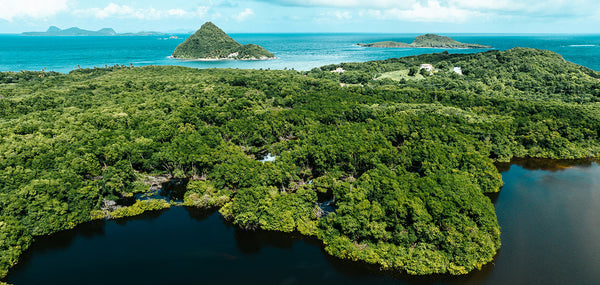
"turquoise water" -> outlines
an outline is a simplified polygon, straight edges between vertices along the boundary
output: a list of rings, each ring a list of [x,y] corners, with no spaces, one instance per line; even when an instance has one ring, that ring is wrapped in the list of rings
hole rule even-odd
[[[166,39],[162,37],[27,37],[16,35],[0,35],[0,71],[39,70],[44,69],[67,73],[78,65],[83,68],[102,67],[115,64],[140,66],[149,65],[179,65],[200,68],[225,68],[276,69],[293,68],[297,70],[307,70],[324,65],[345,62],[358,62],[407,56],[425,53],[441,52],[441,49],[369,48],[360,47],[355,44],[388,40],[411,42],[417,34],[232,34],[233,38],[243,44],[252,43],[261,45],[276,55],[277,59],[264,61],[226,61],[208,62],[186,61],[167,58],[177,46],[189,35],[178,35],[181,39]],[[560,35],[448,34],[460,42],[476,43],[493,46],[494,49],[503,50],[519,46],[551,50],[560,54],[568,60],[600,71],[600,35]],[[485,51],[484,49],[450,50],[451,53],[469,53]]]

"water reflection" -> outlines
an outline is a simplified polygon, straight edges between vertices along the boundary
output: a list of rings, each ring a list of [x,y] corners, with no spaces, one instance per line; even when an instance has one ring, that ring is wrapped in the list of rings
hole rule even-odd
[[[562,160],[539,158],[514,158],[508,163],[496,163],[496,166],[500,172],[505,172],[509,170],[512,165],[522,166],[521,167],[527,170],[537,170],[550,171],[552,172],[564,170],[575,166],[582,167],[591,167],[598,160],[592,159],[572,159]]]
[[[151,211],[147,212],[142,215],[135,216],[129,217],[125,217],[114,220],[113,220],[117,225],[124,226],[128,224],[129,223],[139,221],[151,221],[155,220],[161,216],[165,211],[168,211],[165,209],[161,209],[163,210]]]
[[[74,229],[58,232],[49,236],[44,236],[36,237],[33,243],[27,251],[21,255],[18,264],[11,269],[11,275],[20,275],[22,271],[27,269],[28,266],[36,255],[47,254],[69,248],[75,239],[82,237],[88,239],[104,236],[105,232],[106,221],[102,220],[85,223],[77,226]]]
[[[189,214],[189,218],[190,218],[196,221],[203,221],[207,219],[209,217],[217,213],[217,210],[213,209],[209,209],[209,210],[201,208],[191,207],[184,207],[188,214]]]
[[[496,192],[498,193],[491,193],[485,194],[487,198],[488,197],[494,205],[495,203],[496,205],[496,201],[497,201],[500,194],[500,192]]]
[[[597,163],[565,161],[553,163],[538,159],[539,164],[519,161],[503,173],[504,186],[499,194],[488,195],[495,205],[499,222],[502,228],[502,248],[493,262],[466,276],[441,276],[414,277],[399,273],[380,271],[376,266],[343,260],[327,255],[318,240],[293,234],[239,229],[227,222],[216,212],[192,208],[178,207],[114,221],[99,221],[80,225],[76,229],[37,239],[8,277],[8,282],[19,284],[47,284],[51,283],[80,284],[106,283],[108,274],[111,284],[143,283],[147,284],[186,283],[196,280],[207,283],[230,284],[388,284],[392,283],[407,284],[600,284],[600,242],[600,218],[600,168]]]
[[[101,236],[103,236],[106,223],[104,220],[100,220],[82,224],[73,229],[63,231],[47,236],[36,237],[34,242],[31,247],[33,249],[40,252],[57,250],[67,248],[77,237],[90,238]]]
[[[168,200],[175,201],[182,201],[187,190],[187,184],[189,183],[189,179],[185,178],[181,179],[172,179],[162,184],[162,189],[159,194],[163,197],[167,198]]]
[[[596,162],[588,160],[578,161],[564,160],[553,163],[546,160],[521,161],[510,167],[509,171],[503,173],[504,186],[495,204],[498,219],[502,229],[502,249],[496,260],[496,265],[492,274],[486,282],[490,284],[515,283],[562,284],[576,283],[581,284],[600,284],[600,272],[596,272],[600,265],[600,261],[597,257],[600,253],[600,233],[598,215],[600,211],[600,168]]]

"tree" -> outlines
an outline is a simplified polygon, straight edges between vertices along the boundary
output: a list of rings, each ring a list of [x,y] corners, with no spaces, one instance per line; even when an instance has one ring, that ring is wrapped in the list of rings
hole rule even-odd
[[[413,67],[410,67],[408,72],[408,76],[415,76],[419,71],[420,70],[416,67],[412,66]]]

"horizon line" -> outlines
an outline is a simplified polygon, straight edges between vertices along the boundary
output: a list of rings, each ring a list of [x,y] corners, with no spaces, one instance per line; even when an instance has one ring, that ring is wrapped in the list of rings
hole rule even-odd
[[[478,35],[600,35],[600,32],[526,32],[488,32],[490,33],[482,32],[229,32],[226,34],[263,34],[267,35],[288,34],[354,34],[377,35],[403,35],[426,34],[455,34]],[[166,34],[192,34],[196,31],[186,32],[169,32],[148,30],[139,31],[117,32],[117,35],[124,34],[150,32],[154,32]],[[45,31],[40,32],[36,31],[27,31],[29,32],[1,33],[0,31],[0,35],[21,35],[24,33],[36,32],[40,33],[44,33]],[[88,36],[56,36],[59,37],[90,37]],[[104,29],[115,29],[113,28],[101,28]],[[97,30],[88,30],[91,31],[99,31]],[[101,37],[108,37],[106,36],[98,36]]]

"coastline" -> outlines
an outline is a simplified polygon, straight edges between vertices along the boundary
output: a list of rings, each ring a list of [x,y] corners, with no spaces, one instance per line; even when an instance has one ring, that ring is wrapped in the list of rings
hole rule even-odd
[[[221,59],[216,58],[211,60],[244,60],[242,59],[226,58],[222,59]],[[362,250],[366,248],[366,247],[363,246],[363,244],[357,244],[356,246],[358,250]],[[325,73],[328,71],[322,71],[323,73],[328,74],[330,73]],[[353,245],[348,245],[351,246],[355,246]],[[343,243],[342,246],[344,245]],[[371,252],[366,252],[369,253]],[[352,257],[355,258],[357,257]],[[120,112],[119,114],[121,114]],[[343,240],[342,242],[344,242]],[[343,255],[342,257],[344,257]],[[137,77],[137,74],[136,75]],[[119,116],[120,118],[120,115]]]
[[[105,217],[98,219],[94,219],[78,224],[71,228],[58,231],[48,235],[38,236],[47,239],[61,235],[71,235],[76,234],[78,230],[87,226],[96,225],[103,225],[109,221],[114,221],[118,223],[125,223],[130,221],[141,220],[149,218],[156,218],[173,208],[182,208],[188,211],[198,211],[201,213],[212,213],[209,215],[217,215],[222,217],[223,215],[218,212],[218,207],[210,208],[205,208],[176,203],[168,207],[157,209],[150,209],[146,211],[133,213],[129,215],[114,217]],[[509,162],[505,163],[507,167],[506,171],[498,169],[501,173],[507,171],[510,166],[522,166],[529,162],[535,167],[524,167],[530,171],[537,170],[554,172],[558,169],[546,166],[554,162],[571,164],[566,167],[559,169],[562,170],[581,165],[586,166],[591,165],[587,163],[599,163],[594,159],[559,159],[539,158],[524,157],[520,158],[514,158]],[[396,278],[454,278],[458,275],[436,273],[421,275],[411,275],[393,268],[385,268],[373,263],[363,260],[353,260],[350,258],[337,256],[325,251],[323,254],[328,258],[345,263],[351,262],[355,266],[366,268],[371,270],[375,270]],[[261,229],[254,231],[260,234],[272,234],[288,236],[294,239],[307,239],[312,240],[322,246],[323,241],[313,236],[304,234],[296,231],[290,233]],[[498,249],[492,259],[488,262],[482,265],[480,269],[472,271],[466,274],[462,274],[457,276],[471,276],[479,274],[479,272],[491,270],[495,265],[494,263],[498,258],[501,249]],[[11,274],[15,272],[15,269],[23,265],[23,263],[17,263],[2,280],[6,281]],[[23,251],[23,256],[30,255],[36,247],[31,246]],[[224,223],[232,227],[238,227],[230,221],[225,221]],[[0,284],[8,284],[1,281]]]
[[[182,61],[195,62],[208,62],[229,61],[259,61],[270,60],[279,59],[278,57],[274,57],[270,58],[266,57],[256,58],[243,59],[231,58],[202,58],[192,59],[176,58],[171,55],[166,58]]]
[[[406,47],[386,46],[369,46],[366,44],[356,44],[356,46],[367,48],[387,48],[408,49],[434,49],[455,50],[480,50],[482,49],[495,50],[495,48],[491,46],[477,47],[470,48],[468,47],[461,48],[457,47],[430,47],[414,46]]]
[[[550,171],[552,172],[565,170],[577,166],[590,166],[595,163],[600,165],[600,157],[589,157],[565,159],[563,158],[549,158],[527,157],[513,157],[507,162],[501,162],[497,161],[493,163],[497,167],[498,171],[502,173],[509,170],[511,166],[516,165],[528,170],[537,170]]]

